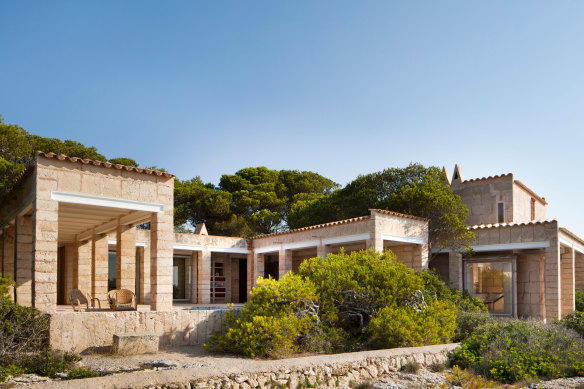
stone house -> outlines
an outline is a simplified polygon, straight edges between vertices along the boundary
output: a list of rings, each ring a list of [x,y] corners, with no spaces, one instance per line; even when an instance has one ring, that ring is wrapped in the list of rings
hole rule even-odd
[[[219,326],[226,303],[240,303],[246,300],[259,276],[281,277],[287,272],[295,270],[304,259],[341,251],[391,249],[400,261],[417,270],[432,267],[455,287],[468,289],[471,294],[484,300],[493,314],[553,319],[574,310],[574,289],[584,287],[584,242],[552,221],[544,221],[546,202],[510,175],[463,181],[458,166],[449,185],[471,209],[468,221],[477,237],[473,257],[453,252],[429,253],[427,219],[373,208],[366,216],[250,238],[209,236],[203,224],[193,233],[173,233],[173,204],[174,176],[168,173],[46,153],[37,152],[34,165],[27,169],[6,202],[0,206],[0,272],[15,279],[14,299],[21,305],[34,306],[51,315],[51,342],[53,347],[75,352],[110,344],[114,333],[154,332],[160,336],[162,346],[201,343]],[[107,305],[107,292],[112,289],[129,289],[136,294],[139,310],[132,312],[72,312],[67,292],[77,288],[84,289]]]
[[[51,315],[51,345],[56,348],[73,351],[111,344],[113,333],[154,332],[160,336],[162,345],[200,343],[206,340],[213,329],[218,327],[226,303],[244,302],[259,276],[279,277],[296,268],[304,258],[346,250],[372,249],[380,252],[390,247],[400,260],[415,269],[428,268],[428,223],[425,219],[382,210],[370,210],[371,215],[247,239],[209,235],[202,224],[194,234],[173,233],[173,204],[174,176],[168,173],[47,153],[37,152],[34,164],[24,172],[14,190],[0,208],[0,273],[15,280],[14,298],[20,305],[33,306]],[[91,312],[73,313],[67,293],[73,289],[84,289],[107,305],[107,292],[112,289],[129,289],[136,294],[139,310],[132,312]],[[149,230],[139,227],[149,223]]]
[[[464,180],[458,164],[448,182],[455,194],[459,195],[469,210],[467,223],[476,236],[472,254],[449,252],[433,253],[430,267],[434,269],[455,288],[468,290],[470,294],[483,300],[492,314],[552,320],[566,315],[575,310],[575,289],[584,289],[584,240],[559,225],[558,220],[546,220],[546,200],[535,193],[521,182],[515,179],[512,173],[476,179]]]

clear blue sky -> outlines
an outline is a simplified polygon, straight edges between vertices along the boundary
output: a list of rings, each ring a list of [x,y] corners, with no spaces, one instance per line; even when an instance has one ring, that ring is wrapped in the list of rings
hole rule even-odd
[[[0,6],[0,112],[6,121],[43,136],[74,139],[95,147],[107,157],[128,156],[142,164],[163,167],[184,179],[198,175],[215,184],[221,175],[249,166],[316,171],[343,184],[360,174],[415,162],[449,167],[459,162],[465,179],[510,172],[550,202],[547,215],[584,237],[582,194],[584,162],[584,2],[572,1],[415,1],[333,1],[171,1],[109,1],[89,2],[3,1]]]

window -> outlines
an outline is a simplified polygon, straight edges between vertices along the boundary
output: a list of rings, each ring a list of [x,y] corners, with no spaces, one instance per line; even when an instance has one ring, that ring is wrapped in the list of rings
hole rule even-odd
[[[531,198],[531,221],[534,221],[535,219],[535,201],[537,201],[533,198]]]
[[[505,222],[504,213],[504,203],[500,202],[499,204],[498,202],[498,223],[503,223]]]
[[[514,293],[513,270],[513,261],[492,261],[490,262],[467,262],[465,265],[465,289],[469,292],[471,296],[481,299],[488,309],[490,313],[504,315],[513,315],[513,297]]]

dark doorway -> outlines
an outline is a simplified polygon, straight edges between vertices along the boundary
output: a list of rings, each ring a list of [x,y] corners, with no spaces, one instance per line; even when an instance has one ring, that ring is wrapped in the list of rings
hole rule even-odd
[[[272,277],[273,279],[278,280],[279,278],[279,263],[278,256],[277,254],[275,255],[265,255],[264,258],[264,278]]]
[[[239,299],[238,303],[243,303],[247,301],[247,260],[240,257],[239,262]]]

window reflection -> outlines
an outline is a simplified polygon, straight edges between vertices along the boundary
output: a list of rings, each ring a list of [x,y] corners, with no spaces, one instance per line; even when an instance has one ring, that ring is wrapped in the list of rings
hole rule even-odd
[[[509,261],[505,262],[499,261],[497,262],[474,262],[466,263],[465,280],[465,289],[468,290],[471,296],[481,299],[487,307],[490,313],[497,314],[513,315],[513,289],[512,274],[513,264]]]

